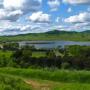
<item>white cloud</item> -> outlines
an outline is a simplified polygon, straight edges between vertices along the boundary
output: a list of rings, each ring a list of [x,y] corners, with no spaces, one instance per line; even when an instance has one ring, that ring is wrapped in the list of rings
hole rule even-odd
[[[71,16],[68,18],[67,18],[64,20],[68,25],[67,29],[70,31],[73,30],[78,31],[82,31],[90,29],[90,13],[88,12],[85,12],[81,13],[77,15]]]
[[[0,23],[0,32],[3,32],[7,29],[11,29],[12,27],[13,26],[14,27],[11,22],[7,20],[1,20]]]
[[[85,13],[81,13],[78,15],[70,16],[70,17],[65,19],[64,21],[68,23],[79,23],[90,22],[90,13],[88,12],[83,12]]]
[[[61,17],[57,17],[55,21],[56,23],[60,23],[62,21]]]
[[[24,25],[26,26],[22,26],[20,30],[22,31],[26,30],[31,29],[32,26],[30,25]]]
[[[18,15],[18,14],[22,15],[24,13],[20,10],[16,10],[11,12],[6,16],[9,16]]]
[[[86,23],[79,23],[75,24],[76,27],[80,27],[80,28],[88,26],[90,26],[90,23],[88,22],[84,22]]]
[[[68,8],[67,12],[72,12],[72,9],[70,8]]]
[[[16,21],[19,17],[20,16],[24,13],[20,10],[10,11],[8,11],[4,9],[0,9],[0,20],[5,20]]]
[[[82,31],[89,30],[90,28],[90,23],[75,23],[77,24],[72,25],[67,28],[69,31],[73,31],[71,30],[76,31]]]
[[[55,11],[59,9],[58,8],[60,5],[60,0],[49,0],[48,3],[49,7],[50,5],[51,11]]]
[[[23,7],[24,0],[4,0],[3,2],[4,8],[9,9],[18,9]]]
[[[40,12],[36,12],[32,14],[29,18],[30,21],[37,22],[41,22],[46,23],[50,22],[50,15],[42,12],[43,11],[38,11]]]
[[[75,4],[90,4],[90,0],[63,0],[64,3]]]
[[[3,19],[5,17],[6,13],[4,9],[0,9],[0,19]]]
[[[60,19],[58,16],[55,21],[58,23]]]
[[[41,6],[42,0],[0,0],[0,6],[3,6],[1,7],[0,8],[0,20],[4,20],[7,19],[5,20],[16,21],[18,18],[19,20],[19,16],[20,17],[23,15],[27,14],[29,12],[35,11],[39,10],[40,6]]]
[[[20,9],[25,12],[30,10],[31,11],[35,11],[40,8],[41,2],[41,0],[4,0],[3,3],[4,8],[10,10],[16,9]]]
[[[0,27],[1,25],[0,30],[0,36],[3,35],[16,35],[20,34],[33,33],[40,33],[45,32],[49,30],[51,30],[50,27],[50,25],[45,23],[35,23],[37,24],[33,23],[23,24],[18,24],[14,22],[13,23],[9,21],[3,21],[1,22],[0,23]],[[6,23],[5,24],[5,22],[6,22]],[[2,26],[3,26],[3,27],[2,28]]]
[[[90,5],[87,9],[88,12],[90,12]]]

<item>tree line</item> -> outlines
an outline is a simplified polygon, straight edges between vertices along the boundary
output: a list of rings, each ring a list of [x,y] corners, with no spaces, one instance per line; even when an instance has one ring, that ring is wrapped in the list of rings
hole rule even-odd
[[[16,43],[5,43],[4,45],[3,43],[3,48],[1,48],[1,50],[0,54],[2,54],[2,52],[6,53],[7,54],[5,57],[5,55],[0,56],[0,67],[10,66],[14,67],[27,68],[31,67],[34,68],[51,68],[66,69],[76,69],[78,70],[83,69],[90,70],[90,46],[83,46],[75,45],[67,46],[64,48],[56,47],[58,48],[48,49],[49,50],[45,49],[37,49],[33,46],[27,46],[27,45],[20,48],[18,44]],[[43,57],[32,57],[33,50],[34,51],[40,51],[45,52],[45,56]],[[7,56],[8,55],[7,52],[10,53],[11,53],[9,59]]]

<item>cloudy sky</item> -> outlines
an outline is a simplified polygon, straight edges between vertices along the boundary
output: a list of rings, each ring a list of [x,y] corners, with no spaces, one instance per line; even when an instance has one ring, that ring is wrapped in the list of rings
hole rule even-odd
[[[90,30],[90,0],[0,0],[0,35],[13,35],[29,33],[34,33],[45,32],[51,30],[57,29],[63,31],[79,31]]]

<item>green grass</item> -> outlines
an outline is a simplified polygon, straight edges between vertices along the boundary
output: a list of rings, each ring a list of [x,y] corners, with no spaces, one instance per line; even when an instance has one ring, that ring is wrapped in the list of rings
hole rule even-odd
[[[75,71],[61,70],[57,70],[55,71],[51,70],[35,69],[24,69],[8,68],[0,68],[0,90],[31,90],[31,88],[31,87],[35,89],[32,89],[33,90],[42,90],[42,87],[47,89],[43,89],[45,90],[90,90],[90,71]],[[25,83],[24,80],[29,81],[33,81],[34,84],[30,83],[30,84]],[[10,89],[5,89],[5,88],[9,88]],[[37,86],[34,86],[35,85]]]
[[[43,89],[42,88],[42,87],[45,88],[44,90],[85,90],[90,90],[90,84],[80,83],[72,83],[58,82],[46,80],[34,79],[29,79],[32,81],[36,84],[39,84],[39,87],[36,89],[35,90],[43,90]],[[40,89],[38,89],[38,88],[39,88]]]
[[[51,90],[90,90],[90,84],[86,84],[76,83],[62,83],[57,85]]]
[[[10,59],[12,55],[13,52],[11,51],[6,51],[0,50],[0,60],[3,56],[4,57],[8,59]],[[44,57],[46,56],[46,53],[44,52],[39,51],[37,52],[32,52],[32,57],[37,57],[35,58]]]
[[[0,50],[0,57],[5,56],[3,57],[10,58],[11,54],[12,56],[12,51],[6,51]]]
[[[44,57],[46,56],[46,53],[44,52],[32,52],[32,57],[37,57],[35,58]]]
[[[8,68],[2,68],[4,69],[0,68],[0,72],[13,75],[16,75],[29,78],[34,78],[38,79],[49,80],[61,82],[75,82],[79,83],[77,82],[82,83],[90,83],[90,72],[88,71],[74,71],[62,70],[58,70],[52,71],[54,70],[49,71],[51,70],[36,69],[22,69]]]
[[[14,77],[10,75],[5,74],[1,74],[0,72],[0,90],[32,90],[30,89],[31,87],[30,86],[26,84],[23,80],[14,76]]]
[[[6,51],[0,50],[0,67],[11,66],[13,66],[12,56],[11,58],[12,54],[12,51]]]

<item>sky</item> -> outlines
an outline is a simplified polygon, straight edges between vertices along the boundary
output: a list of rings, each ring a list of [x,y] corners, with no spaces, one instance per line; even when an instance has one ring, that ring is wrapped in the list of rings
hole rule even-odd
[[[5,35],[15,35],[19,34],[34,33],[38,33],[45,32],[53,30],[68,31],[73,31],[82,32],[80,31],[90,30],[90,0],[0,0],[0,36]]]

